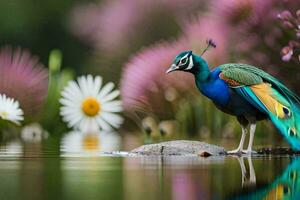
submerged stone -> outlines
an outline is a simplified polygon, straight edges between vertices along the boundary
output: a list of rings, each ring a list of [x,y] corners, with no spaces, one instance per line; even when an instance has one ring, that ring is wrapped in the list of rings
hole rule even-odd
[[[155,144],[150,144],[144,145],[135,149],[130,152],[133,153],[141,155],[161,155],[168,156],[177,155],[181,156],[188,155],[196,155],[200,156],[205,157],[211,156],[226,155],[226,153],[225,148],[214,145],[203,142],[196,141],[182,140],[174,140],[176,141],[171,141],[163,142]]]

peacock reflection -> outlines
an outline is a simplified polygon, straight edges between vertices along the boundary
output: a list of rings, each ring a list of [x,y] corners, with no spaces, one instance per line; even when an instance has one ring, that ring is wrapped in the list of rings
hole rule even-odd
[[[254,168],[252,163],[252,159],[251,156],[244,156],[246,157],[240,156],[236,156],[237,159],[239,163],[241,169],[242,181],[242,187],[252,187],[256,186],[256,177]],[[246,167],[244,161],[245,157],[247,159],[249,167],[249,173],[247,172]]]
[[[285,199],[300,199],[300,179],[298,178],[300,171],[300,158],[294,158],[290,164],[286,168],[283,173],[277,176],[274,181],[266,186],[257,188],[251,191],[248,186],[255,186],[256,182],[255,172],[252,163],[251,157],[247,157],[249,164],[249,178],[243,161],[244,158],[240,157],[242,158],[238,158],[241,167],[242,175],[242,183],[243,187],[247,187],[249,190],[241,193],[230,199],[256,199],[254,200],[261,199],[274,199],[278,200]]]

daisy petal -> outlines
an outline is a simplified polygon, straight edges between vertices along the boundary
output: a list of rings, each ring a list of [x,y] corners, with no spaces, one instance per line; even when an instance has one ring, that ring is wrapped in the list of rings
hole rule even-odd
[[[114,87],[114,83],[110,82],[108,83],[103,87],[98,96],[99,99],[101,99],[109,93]]]
[[[102,84],[102,77],[98,76],[95,77],[94,85],[95,89],[97,91],[97,95],[98,94],[101,88]]]
[[[121,112],[123,109],[121,103],[121,101],[112,101],[110,102],[109,102],[102,104],[102,110],[108,112]]]
[[[24,120],[23,113],[23,112],[19,107],[19,102],[14,100],[13,98],[6,97],[5,93],[4,95],[0,94],[0,120],[7,120],[12,122],[18,125],[20,125],[20,121]]]
[[[103,97],[100,101],[103,103],[108,102],[106,101],[110,101],[114,99],[118,96],[119,96],[120,92],[119,90],[116,90],[107,95]]]
[[[110,123],[110,124],[116,128],[118,128],[123,122],[123,118],[120,116],[116,114],[106,112],[103,112],[102,111],[101,116],[105,121]]]

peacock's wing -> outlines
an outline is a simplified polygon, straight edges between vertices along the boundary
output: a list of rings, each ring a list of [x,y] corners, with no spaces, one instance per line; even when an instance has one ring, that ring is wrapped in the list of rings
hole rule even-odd
[[[228,63],[230,64],[226,64],[219,66],[221,72],[219,76],[222,79],[231,87],[237,87],[253,85],[263,83],[263,79],[259,74],[255,73],[254,72],[253,70],[249,70],[249,68],[255,68],[255,67],[248,65],[244,64],[232,63]]]
[[[219,66],[219,67],[221,71],[220,75],[219,75],[221,79],[228,83],[229,86],[234,87],[246,86],[259,84],[265,82],[270,83],[272,86],[274,88],[286,98],[290,100],[299,104],[300,102],[300,98],[294,93],[290,90],[282,83],[274,77],[262,70],[256,67],[247,64],[233,63],[227,63],[229,64],[224,64]]]
[[[277,127],[294,149],[300,150],[300,114],[299,97],[292,92],[275,78],[263,71],[253,66],[244,64],[226,64],[220,66],[221,72],[219,76],[242,97],[251,104],[262,112],[269,116],[274,125]]]

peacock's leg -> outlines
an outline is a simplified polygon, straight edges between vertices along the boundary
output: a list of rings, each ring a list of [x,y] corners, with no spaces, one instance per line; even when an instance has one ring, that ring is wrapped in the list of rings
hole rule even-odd
[[[234,150],[228,151],[226,152],[229,154],[233,154],[242,153],[245,139],[247,132],[247,128],[243,126],[242,127],[242,134],[240,142],[238,148]]]
[[[250,135],[249,142],[247,150],[243,151],[243,153],[248,154],[256,153],[256,152],[252,150],[253,141],[256,128],[256,123],[252,124],[250,124]]]

